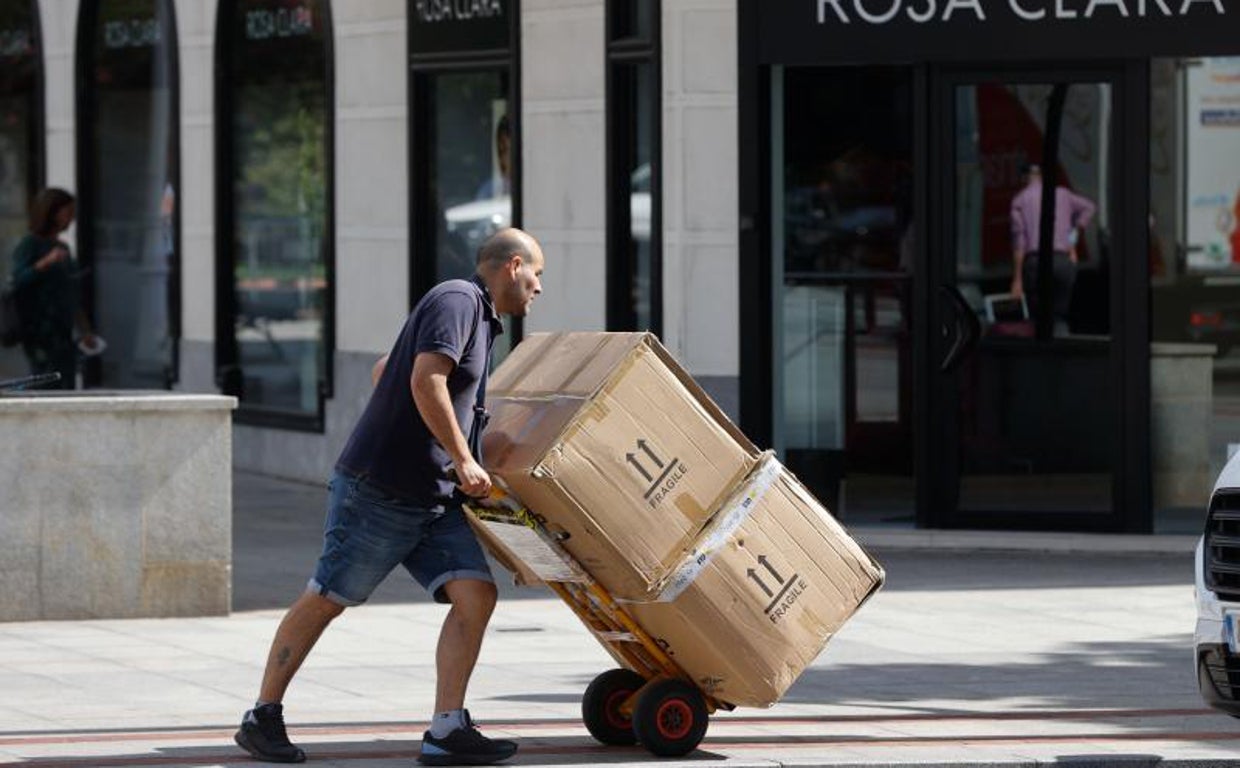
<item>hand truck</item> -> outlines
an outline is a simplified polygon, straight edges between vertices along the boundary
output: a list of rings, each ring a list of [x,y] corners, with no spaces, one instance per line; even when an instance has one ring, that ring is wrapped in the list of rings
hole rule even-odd
[[[569,606],[602,645],[622,666],[597,675],[585,690],[582,702],[583,722],[593,738],[606,745],[629,746],[639,743],[654,755],[674,757],[690,753],[701,743],[707,730],[709,715],[720,709],[730,710],[734,707],[703,692],[652,636],[642,629],[625,608],[562,547],[562,538],[547,530],[540,516],[523,507],[512,495],[494,484],[489,498],[466,504],[477,525],[484,525],[503,542],[509,544],[510,555],[519,560]]]

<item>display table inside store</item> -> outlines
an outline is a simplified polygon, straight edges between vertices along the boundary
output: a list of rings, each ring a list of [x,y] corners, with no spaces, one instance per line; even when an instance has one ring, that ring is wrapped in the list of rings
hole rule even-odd
[[[0,621],[223,615],[231,609],[231,419],[237,401],[231,397],[172,393],[87,391],[0,393],[0,584]]]

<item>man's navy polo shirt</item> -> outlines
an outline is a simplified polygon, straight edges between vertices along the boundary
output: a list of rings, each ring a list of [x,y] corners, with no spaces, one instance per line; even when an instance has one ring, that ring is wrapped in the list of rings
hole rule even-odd
[[[484,387],[492,342],[504,330],[485,285],[477,275],[469,280],[449,280],[434,287],[419,302],[406,321],[392,349],[385,368],[365,410],[337,462],[337,469],[366,479],[374,485],[416,506],[434,507],[450,501],[456,486],[446,476],[452,459],[428,429],[415,406],[410,386],[414,358],[420,353],[433,352],[447,356],[457,363],[446,381],[459,426],[468,441],[474,422],[474,406],[480,402],[479,387]]]

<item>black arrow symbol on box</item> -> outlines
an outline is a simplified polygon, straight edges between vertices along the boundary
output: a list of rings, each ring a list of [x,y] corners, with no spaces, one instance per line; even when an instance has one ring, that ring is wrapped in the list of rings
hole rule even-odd
[[[636,455],[630,453],[626,455],[626,460],[635,467],[638,472],[645,478],[647,482],[652,482],[653,478],[637,460]]]
[[[664,466],[664,464],[652,450],[644,439],[639,439],[637,442],[638,447],[652,459],[661,470]]]
[[[773,567],[768,560],[765,555],[759,555],[757,559],[760,564],[764,566],[778,583],[783,584],[784,580],[778,572]]]
[[[768,597],[774,597],[774,592],[766,586],[764,582],[759,577],[755,570],[751,568],[747,570],[747,575],[757,583],[762,590],[766,593]]]

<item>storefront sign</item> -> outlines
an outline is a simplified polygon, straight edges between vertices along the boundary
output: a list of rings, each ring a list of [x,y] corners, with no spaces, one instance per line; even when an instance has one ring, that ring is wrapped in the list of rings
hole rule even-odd
[[[314,18],[313,9],[306,4],[291,8],[286,7],[251,10],[246,12],[245,17],[246,38],[250,40],[260,40],[306,36],[314,33]]]
[[[1140,57],[1240,53],[1240,9],[1233,0],[740,0],[757,3],[763,56],[769,62],[797,63],[989,60]]]
[[[418,21],[425,23],[437,23],[456,20],[461,21],[492,18],[502,16],[504,12],[500,0],[415,0],[415,11]]]
[[[991,15],[1009,14],[1024,21],[1033,22],[1051,19],[1064,20],[1088,20],[1111,13],[1115,18],[1131,18],[1184,16],[1201,6],[1222,16],[1228,15],[1221,0],[1009,0],[989,4]],[[818,24],[860,22],[874,24],[892,23],[903,15],[915,23],[951,22],[954,18],[971,18],[984,22],[989,17],[980,0],[851,0],[816,0]]]
[[[409,0],[410,51],[414,56],[419,54],[508,49],[510,42],[510,25],[509,6],[512,0]]]
[[[131,19],[108,21],[103,24],[104,41],[107,48],[113,49],[153,47],[160,42],[161,34],[159,20],[152,18],[135,18]]]

